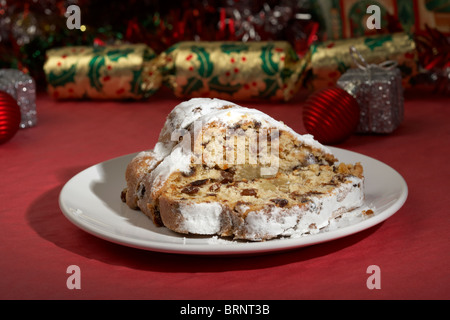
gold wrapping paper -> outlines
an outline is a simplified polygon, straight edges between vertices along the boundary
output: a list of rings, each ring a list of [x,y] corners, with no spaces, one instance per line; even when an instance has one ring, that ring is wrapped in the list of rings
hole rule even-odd
[[[212,97],[237,100],[259,99],[280,100],[289,100],[298,90],[301,86],[307,59],[299,59],[289,43],[282,41],[270,42],[181,42],[173,46],[158,56],[158,65],[164,77],[164,81],[173,91],[176,96],[181,98],[198,97]]]
[[[349,47],[352,46],[357,49],[369,64],[378,64],[384,61],[391,60],[396,61],[402,73],[402,84],[405,89],[410,86],[409,82],[413,76],[418,73],[418,58],[415,43],[411,36],[405,33],[396,33],[393,34],[328,41],[314,45],[310,48],[311,58],[308,68],[306,79],[306,87],[312,90],[317,90],[333,86],[337,83],[338,79],[349,69],[355,66],[349,53]]]
[[[123,44],[115,46],[100,46],[96,47],[76,46],[51,49],[47,51],[47,58],[44,67],[48,85],[48,91],[51,96],[58,99],[78,99],[82,98],[95,99],[137,99],[146,98],[158,90],[162,80],[157,68],[153,65],[153,61],[156,56],[152,49],[143,44]]]

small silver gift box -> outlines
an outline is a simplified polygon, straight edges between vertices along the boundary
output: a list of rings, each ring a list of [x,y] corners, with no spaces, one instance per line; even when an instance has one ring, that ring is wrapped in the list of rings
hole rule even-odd
[[[356,131],[360,133],[376,133],[385,134],[393,132],[399,126],[403,120],[404,114],[404,103],[401,73],[399,69],[394,66],[397,64],[388,63],[377,65],[372,65],[357,63],[359,68],[351,69],[347,70],[340,78],[337,83],[338,86],[345,90],[357,100],[360,108],[360,121]]]
[[[20,128],[25,128],[35,126],[37,121],[36,106],[36,88],[35,83],[32,77],[16,69],[0,69],[0,90],[9,94],[16,100],[21,112],[21,119]]]

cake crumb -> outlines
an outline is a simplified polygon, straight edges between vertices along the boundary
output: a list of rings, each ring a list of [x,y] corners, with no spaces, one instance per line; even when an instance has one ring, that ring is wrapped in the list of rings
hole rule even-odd
[[[237,243],[237,241],[229,240],[216,236],[212,236],[212,237],[208,239],[208,244],[212,245],[219,244],[228,244]]]

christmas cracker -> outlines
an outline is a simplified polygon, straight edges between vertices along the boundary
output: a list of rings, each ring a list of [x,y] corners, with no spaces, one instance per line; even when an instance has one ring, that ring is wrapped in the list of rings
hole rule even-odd
[[[224,99],[243,100],[253,99],[288,100],[299,90],[306,65],[306,59],[299,59],[290,44],[284,41],[269,42],[181,42],[170,48],[159,56],[159,64],[162,68],[165,83],[171,88],[176,96],[181,98],[188,97],[215,97]]]
[[[147,98],[159,89],[161,81],[160,75],[155,71],[151,62],[156,55],[153,50],[144,44],[124,44],[115,46],[99,46],[95,47],[79,46],[57,48],[46,51],[47,57],[44,68],[48,85],[48,91],[51,96],[58,99],[78,99],[82,98],[97,99],[138,99]]]

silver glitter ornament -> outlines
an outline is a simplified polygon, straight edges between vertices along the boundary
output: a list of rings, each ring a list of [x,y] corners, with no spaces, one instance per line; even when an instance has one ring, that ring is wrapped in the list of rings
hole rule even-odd
[[[3,91],[9,94],[16,100],[21,112],[21,119],[20,128],[25,128],[34,126],[37,122],[36,102],[36,90],[35,83],[32,77],[16,69],[0,69],[0,91]]]
[[[350,47],[350,53],[354,61],[358,68],[347,70],[338,80],[337,85],[353,96],[357,101],[360,107],[360,120],[356,132],[363,133],[375,133],[386,134],[391,133],[400,125],[403,120],[404,114],[404,103],[401,71],[396,67],[397,63],[393,61],[386,61],[378,65],[372,64],[368,64],[360,54],[354,47]]]

